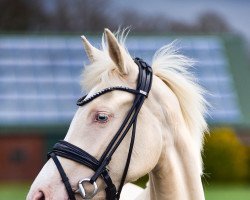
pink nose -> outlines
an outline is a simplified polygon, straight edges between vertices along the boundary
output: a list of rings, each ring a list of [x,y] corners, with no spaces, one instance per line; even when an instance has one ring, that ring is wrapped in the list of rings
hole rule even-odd
[[[40,191],[36,191],[36,193],[34,195],[32,200],[46,200],[46,197],[43,191],[39,190]]]

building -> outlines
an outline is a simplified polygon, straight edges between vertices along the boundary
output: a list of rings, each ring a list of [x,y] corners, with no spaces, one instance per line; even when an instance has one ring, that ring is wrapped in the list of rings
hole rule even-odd
[[[11,179],[30,180],[37,174],[46,159],[46,152],[58,139],[62,139],[66,133],[71,120],[77,108],[76,101],[84,93],[79,86],[80,78],[84,62],[87,62],[80,37],[75,35],[55,36],[25,35],[0,35],[0,42],[0,164],[0,180]],[[248,76],[250,72],[246,59],[244,48],[244,43],[239,37],[231,35],[216,36],[212,35],[180,36],[176,37],[168,35],[148,36],[134,36],[128,37],[127,46],[132,56],[144,58],[149,64],[155,50],[177,38],[181,41],[176,45],[181,47],[180,52],[198,61],[192,70],[200,83],[208,92],[206,96],[207,101],[212,105],[207,119],[212,126],[230,126],[235,128],[244,141],[250,140],[250,108],[249,104],[250,96],[248,89],[250,82]],[[90,41],[96,46],[100,46],[100,37],[89,36]]]

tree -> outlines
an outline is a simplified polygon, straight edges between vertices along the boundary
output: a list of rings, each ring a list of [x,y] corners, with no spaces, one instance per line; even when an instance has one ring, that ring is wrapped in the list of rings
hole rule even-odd
[[[198,28],[201,32],[212,33],[229,32],[230,30],[229,26],[225,20],[219,15],[217,13],[211,12],[206,12],[208,13],[204,13],[200,18],[198,24]]]
[[[0,16],[0,31],[20,31],[35,30],[42,26],[41,25],[45,23],[46,19],[41,8],[42,6],[38,4],[40,3],[32,4],[27,0],[0,0],[0,5],[1,9]]]

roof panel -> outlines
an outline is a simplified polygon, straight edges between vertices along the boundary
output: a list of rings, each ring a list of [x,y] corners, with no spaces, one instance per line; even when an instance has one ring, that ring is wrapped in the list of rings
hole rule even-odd
[[[65,37],[55,36],[37,36],[33,37],[25,36],[1,36],[0,42],[0,125],[11,124],[15,125],[22,124],[41,125],[67,123],[71,120],[76,109],[75,102],[81,93],[79,83],[82,70],[82,66],[86,57],[83,52],[82,44],[79,37],[69,36]],[[239,122],[241,114],[231,75],[229,71],[228,62],[223,44],[220,38],[215,36],[191,36],[180,38],[180,45],[182,53],[199,61],[192,70],[197,77],[200,83],[211,95],[206,94],[206,98],[212,106],[208,119],[210,122],[221,123],[235,123]],[[133,36],[128,38],[127,42],[127,46],[132,56],[137,56],[143,58],[150,63],[155,50],[172,41],[171,37],[159,36]],[[93,43],[98,44],[100,40],[94,37],[89,37]]]

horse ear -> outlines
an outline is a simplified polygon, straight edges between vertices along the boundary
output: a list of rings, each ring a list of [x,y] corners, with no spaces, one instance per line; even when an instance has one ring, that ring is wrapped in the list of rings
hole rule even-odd
[[[121,48],[117,40],[113,34],[110,30],[106,28],[104,31],[106,39],[108,46],[108,48],[109,54],[114,63],[116,64],[120,72],[120,73],[124,75],[128,73],[125,64],[124,59],[123,57]]]
[[[81,38],[82,38],[85,50],[90,62],[92,63],[97,60],[97,58],[103,53],[100,50],[91,45],[89,41],[87,40],[85,36],[81,36]]]

